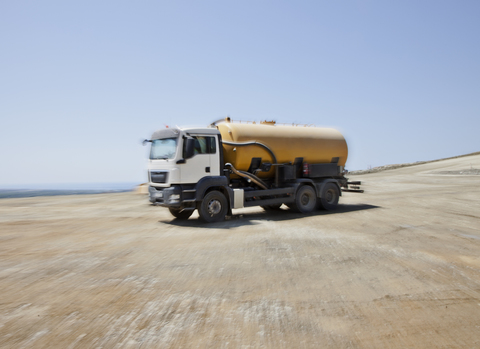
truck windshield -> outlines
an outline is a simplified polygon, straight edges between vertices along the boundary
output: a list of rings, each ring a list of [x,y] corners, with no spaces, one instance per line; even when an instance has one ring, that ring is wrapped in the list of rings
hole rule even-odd
[[[150,159],[172,159],[175,157],[177,142],[177,138],[168,138],[164,139],[153,140],[151,148]]]

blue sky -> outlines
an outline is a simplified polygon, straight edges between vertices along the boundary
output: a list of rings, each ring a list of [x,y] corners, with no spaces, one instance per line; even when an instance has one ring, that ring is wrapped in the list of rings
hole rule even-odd
[[[353,170],[389,164],[434,159],[480,151],[480,1],[213,1],[0,1],[0,187],[13,184],[99,182],[145,182],[147,150],[139,142],[164,125],[205,125],[226,115],[239,120],[260,120],[269,119],[337,128],[345,135],[349,146],[348,169]]]

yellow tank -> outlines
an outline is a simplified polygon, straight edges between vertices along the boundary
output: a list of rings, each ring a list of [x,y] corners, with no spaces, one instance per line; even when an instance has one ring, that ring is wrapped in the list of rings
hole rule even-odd
[[[221,134],[223,141],[228,142],[243,143],[256,141],[262,143],[272,150],[276,158],[277,163],[293,163],[295,158],[302,157],[304,162],[311,163],[331,163],[333,158],[339,158],[338,166],[345,166],[348,154],[347,144],[341,133],[334,129],[313,127],[276,125],[272,122],[257,124],[251,124],[231,123],[227,121],[216,125]],[[262,158],[262,162],[269,162],[274,163],[272,156],[267,150],[257,145],[239,146],[223,144],[225,163],[231,163],[236,169],[246,171],[250,166],[252,158],[257,157]],[[262,178],[274,177],[274,167],[268,172],[261,172],[257,175]]]

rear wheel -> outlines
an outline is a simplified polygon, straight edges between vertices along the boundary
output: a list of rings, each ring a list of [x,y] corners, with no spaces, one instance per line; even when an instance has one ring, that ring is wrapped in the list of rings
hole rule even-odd
[[[315,190],[311,186],[307,185],[303,185],[298,189],[296,197],[294,202],[289,206],[293,211],[303,213],[310,213],[315,209],[317,200]]]
[[[202,201],[198,203],[197,207],[200,219],[208,223],[221,221],[224,220],[228,210],[228,206],[226,198],[222,192],[216,191],[212,191],[206,194]]]
[[[176,218],[182,220],[186,220],[192,215],[194,210],[193,209],[187,210],[185,209],[169,208],[170,213]]]
[[[338,186],[333,183],[327,183],[323,188],[320,199],[319,200],[318,208],[320,209],[327,210],[332,210],[336,209],[339,199],[339,191]]]

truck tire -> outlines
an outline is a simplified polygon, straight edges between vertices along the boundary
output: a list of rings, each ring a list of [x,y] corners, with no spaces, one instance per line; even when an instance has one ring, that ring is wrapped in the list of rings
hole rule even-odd
[[[180,220],[186,220],[192,215],[194,210],[179,209],[175,208],[169,208],[170,213],[176,218]]]
[[[228,210],[228,205],[227,200],[223,193],[216,191],[212,191],[207,193],[202,201],[197,204],[197,209],[199,214],[199,218],[203,221],[208,223],[222,221],[225,217]]]
[[[294,202],[289,206],[293,211],[303,213],[308,213],[313,212],[317,205],[317,200],[315,190],[311,186],[307,185],[302,185],[297,191],[296,197]]]
[[[321,195],[321,196],[318,201],[318,209],[325,210],[332,210],[336,209],[339,199],[339,190],[337,185],[333,183],[327,183],[323,188]]]

